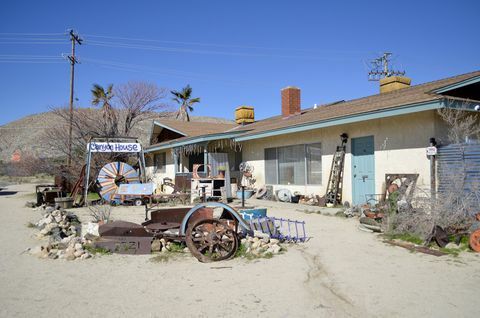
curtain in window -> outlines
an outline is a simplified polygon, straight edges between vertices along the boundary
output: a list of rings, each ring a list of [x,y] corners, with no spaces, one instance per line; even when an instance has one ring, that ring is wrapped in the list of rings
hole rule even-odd
[[[307,184],[322,184],[322,175],[321,152],[321,143],[311,144],[306,145],[307,180]]]
[[[278,183],[277,176],[277,163],[276,152],[276,148],[267,148],[269,149],[265,149],[264,162],[265,160],[265,183],[268,184],[276,184]]]
[[[277,149],[278,159],[278,168],[279,184],[286,184],[305,185],[305,145],[294,145],[296,146],[281,147]]]

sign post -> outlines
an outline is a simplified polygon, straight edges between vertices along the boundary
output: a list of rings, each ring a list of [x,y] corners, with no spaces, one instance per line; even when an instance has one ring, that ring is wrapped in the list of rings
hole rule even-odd
[[[429,141],[430,142],[430,146],[426,148],[426,153],[429,158],[430,162],[430,187],[431,197],[433,200],[436,196],[436,159],[437,151],[436,142],[435,138],[431,137]]]

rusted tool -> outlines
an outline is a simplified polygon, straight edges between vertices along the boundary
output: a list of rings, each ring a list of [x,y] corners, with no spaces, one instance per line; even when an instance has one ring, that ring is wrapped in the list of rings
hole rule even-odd
[[[476,230],[470,234],[469,241],[470,246],[474,251],[479,252],[480,252],[480,229],[478,229]]]

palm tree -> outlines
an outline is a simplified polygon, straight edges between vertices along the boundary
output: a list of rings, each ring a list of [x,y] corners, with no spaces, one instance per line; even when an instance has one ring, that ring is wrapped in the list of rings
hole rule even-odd
[[[113,97],[113,86],[111,83],[106,90],[98,84],[93,84],[92,95],[92,103],[95,107],[102,103],[102,112],[104,129],[104,134],[108,136],[113,136],[117,135],[118,131],[118,121],[116,116],[115,111],[110,102]]]
[[[193,112],[193,104],[200,102],[200,98],[191,98],[192,88],[188,85],[180,91],[170,91],[174,96],[173,100],[180,105],[179,109],[176,113],[176,119],[180,118],[183,120],[190,121],[189,112]]]

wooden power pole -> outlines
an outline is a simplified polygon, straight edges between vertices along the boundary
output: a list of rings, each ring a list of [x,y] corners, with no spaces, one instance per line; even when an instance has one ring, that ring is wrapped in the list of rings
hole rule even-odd
[[[68,156],[67,163],[70,168],[72,159],[72,138],[73,116],[73,110],[74,88],[74,74],[75,64],[78,62],[75,56],[75,46],[77,43],[81,45],[83,40],[76,33],[75,35],[74,30],[70,30],[69,35],[70,33],[71,49],[71,55],[68,56],[71,66],[70,90],[69,115],[70,115],[69,126],[68,149]]]

